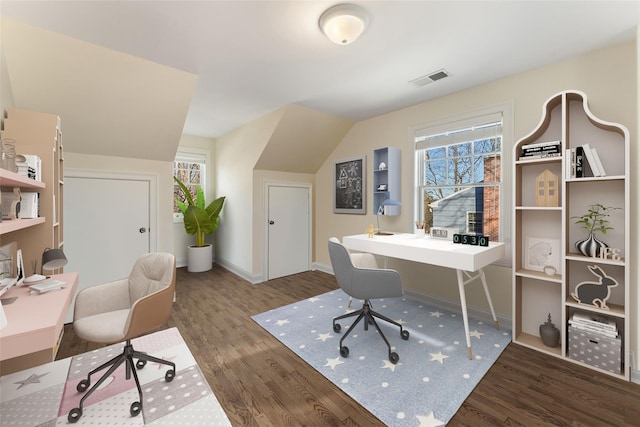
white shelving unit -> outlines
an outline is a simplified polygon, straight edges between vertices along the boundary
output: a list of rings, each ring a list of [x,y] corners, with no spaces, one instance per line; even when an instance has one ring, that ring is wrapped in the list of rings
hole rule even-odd
[[[594,116],[588,106],[586,94],[578,91],[566,91],[554,95],[545,103],[540,123],[531,133],[520,140],[514,147],[513,185],[513,198],[515,205],[513,216],[513,342],[628,381],[630,377],[629,355],[630,275],[626,257],[629,252],[630,213],[629,154],[629,132],[623,125],[602,120]],[[594,360],[581,361],[570,355],[577,350],[570,341],[569,321],[575,312],[605,316],[616,323],[619,334],[620,366],[611,369]],[[578,253],[574,243],[587,237],[585,230],[575,222],[575,217],[584,214],[590,206],[598,203],[619,208],[608,218],[614,228],[599,238],[613,248],[620,249],[620,260],[587,257]],[[598,282],[587,266],[598,266],[617,281],[619,285],[611,288],[607,309],[591,304],[579,303],[571,295],[579,283],[587,281]],[[587,144],[596,149],[607,172],[607,176],[573,178],[567,173],[566,150]],[[526,259],[533,238],[557,243],[555,256],[560,267],[552,276],[535,268]],[[558,177],[559,206],[535,206],[536,180],[546,170]],[[529,160],[520,159],[522,146],[547,141],[561,141],[563,157]],[[543,344],[539,334],[539,326],[545,322],[549,313],[560,332],[560,344],[556,347],[549,347]]]

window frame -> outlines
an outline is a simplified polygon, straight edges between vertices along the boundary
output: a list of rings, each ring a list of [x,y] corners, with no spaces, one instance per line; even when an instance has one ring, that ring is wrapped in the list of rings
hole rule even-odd
[[[205,195],[205,199],[207,199],[208,181],[208,172],[210,161],[210,151],[203,149],[188,147],[182,147],[177,150],[173,163],[173,176],[175,176],[177,167],[177,163],[181,162],[196,163],[201,164],[200,179],[200,183]],[[182,212],[172,212],[174,223],[180,223],[184,221]],[[177,184],[173,180],[173,185],[174,191]]]
[[[480,108],[463,113],[443,117],[416,125],[410,128],[409,136],[410,146],[414,156],[414,209],[413,222],[422,220],[423,209],[422,178],[420,174],[424,173],[422,169],[423,163],[417,154],[419,150],[416,146],[416,140],[421,136],[443,132],[453,129],[459,129],[467,124],[472,125],[477,119],[494,114],[502,114],[502,131],[500,172],[501,176],[500,189],[500,218],[499,233],[501,242],[505,243],[505,256],[494,264],[510,268],[512,264],[511,257],[512,213],[511,209],[512,191],[512,154],[514,141],[513,132],[513,100],[489,106]]]

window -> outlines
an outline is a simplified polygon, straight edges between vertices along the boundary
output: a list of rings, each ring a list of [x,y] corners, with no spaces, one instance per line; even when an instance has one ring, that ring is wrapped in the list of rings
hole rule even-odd
[[[206,169],[208,154],[205,150],[190,149],[188,150],[178,150],[174,163],[173,174],[185,184],[195,199],[197,186],[200,185],[206,195]],[[174,194],[173,212],[174,220],[182,221],[182,214],[175,201],[180,200],[185,201],[184,196],[178,184],[174,182],[173,194]]]
[[[486,235],[493,241],[501,241],[501,203],[502,185],[502,113],[494,113],[482,116],[469,118],[451,123],[435,125],[416,130],[414,139],[416,156],[418,210],[416,214],[418,221],[424,221],[427,227],[440,227],[455,228],[464,233],[476,233]]]

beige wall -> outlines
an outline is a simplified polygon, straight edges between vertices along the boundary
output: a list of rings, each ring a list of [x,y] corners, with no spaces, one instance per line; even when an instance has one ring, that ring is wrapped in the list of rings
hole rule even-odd
[[[265,115],[258,119],[231,132],[216,140],[215,149],[216,167],[215,165],[216,194],[227,196],[216,236],[216,262],[253,282],[261,281],[261,274],[255,274],[254,256],[256,233],[254,225],[262,206],[256,206],[254,199],[254,189],[253,170],[257,161],[279,122],[285,109],[279,109]]]
[[[632,143],[632,171],[638,170],[637,129],[638,124],[636,96],[638,81],[636,69],[636,44],[631,42],[526,72],[408,108],[357,123],[316,174],[315,235],[315,259],[318,264],[330,265],[326,245],[328,237],[362,233],[369,223],[376,224],[372,210],[371,197],[367,197],[367,215],[337,215],[332,213],[332,187],[322,183],[332,183],[332,163],[342,158],[365,154],[368,160],[367,187],[370,193],[372,178],[370,163],[373,149],[385,146],[394,146],[402,149],[402,214],[398,217],[382,217],[381,228],[409,232],[413,221],[414,158],[411,143],[411,129],[419,125],[505,102],[513,104],[513,138],[505,137],[505,150],[511,152],[514,141],[526,135],[538,125],[544,102],[558,92],[570,89],[581,90],[587,94],[592,112],[601,119],[625,124],[629,129]],[[458,301],[454,271],[405,262],[393,261],[390,265],[399,270],[405,286],[418,292]],[[503,315],[511,317],[511,268],[493,266],[486,270],[496,310]],[[467,299],[469,305],[486,308],[485,296],[475,285],[468,290]],[[632,257],[637,259],[638,229],[635,225],[631,237]],[[631,330],[633,338],[632,348],[638,348],[638,323]],[[506,197],[511,194],[511,182],[507,180],[503,193]],[[637,315],[638,295],[635,289],[632,309]],[[630,263],[632,277],[637,278],[637,263]],[[633,206],[638,206],[637,191],[632,191]],[[632,182],[637,185],[637,178],[633,172]]]

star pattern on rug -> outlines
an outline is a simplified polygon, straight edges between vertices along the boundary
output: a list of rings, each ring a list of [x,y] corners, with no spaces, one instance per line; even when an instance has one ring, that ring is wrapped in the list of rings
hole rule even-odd
[[[47,373],[41,374],[40,375],[36,374],[32,374],[27,378],[23,380],[15,382],[14,384],[20,384],[17,388],[17,390],[22,388],[29,384],[35,384],[40,383],[40,379],[48,374],[48,371]]]
[[[171,356],[157,356],[164,360],[171,362],[178,357],[176,356],[178,355],[175,355]],[[158,370],[169,367],[168,366],[160,363],[151,361],[152,364],[156,365]]]
[[[332,371],[337,366],[344,363],[339,357],[337,358],[331,359],[327,359],[326,358],[327,362],[324,366],[326,366],[331,367]]]
[[[419,427],[430,427],[443,426],[444,422],[435,418],[433,411],[431,411],[428,415],[424,416],[425,415],[417,415],[417,417],[419,421]]]
[[[436,312],[430,312],[430,316],[433,317],[441,318],[439,317],[445,314],[438,311],[434,311]]]
[[[328,339],[333,337],[331,333],[325,333],[323,334],[319,334],[317,339],[315,340],[321,340],[324,342]]]
[[[384,361],[383,359],[383,364],[382,369],[388,369],[393,372],[395,372],[395,368],[400,365],[402,365],[402,363],[397,362],[399,363],[394,364],[388,360],[386,358]]]
[[[284,319],[282,320],[278,320],[276,323],[277,326],[282,326],[286,324],[288,324],[290,323],[288,319]]]
[[[314,302],[319,301],[320,299],[316,297],[311,297],[313,298],[309,298],[308,301],[313,303]]]
[[[473,331],[470,331],[469,336],[471,337],[475,337],[479,339],[481,339],[481,336],[485,334],[475,330]]]
[[[444,359],[449,358],[449,356],[443,354],[441,350],[440,352],[436,353],[429,353],[431,357],[430,361],[437,361],[441,363],[442,364],[444,364]]]

